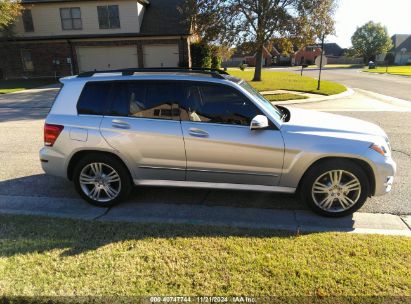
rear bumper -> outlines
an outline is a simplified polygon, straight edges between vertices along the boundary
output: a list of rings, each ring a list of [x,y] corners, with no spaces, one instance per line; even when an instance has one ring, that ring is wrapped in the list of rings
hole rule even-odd
[[[51,175],[60,177],[67,178],[66,166],[65,165],[66,156],[48,147],[43,147],[39,152],[40,161],[43,169],[45,173]]]

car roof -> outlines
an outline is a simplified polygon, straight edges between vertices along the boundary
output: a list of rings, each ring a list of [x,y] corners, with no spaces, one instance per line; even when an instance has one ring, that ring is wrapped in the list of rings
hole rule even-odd
[[[215,82],[228,81],[236,83],[240,83],[242,80],[227,74],[219,74],[211,72],[183,71],[145,71],[132,73],[130,72],[125,73],[120,71],[106,71],[102,72],[97,71],[93,72],[89,72],[78,75],[65,77],[60,79],[60,82],[65,83],[75,81],[85,82],[96,81],[118,81],[122,80],[126,81],[135,80],[182,80],[205,81]]]

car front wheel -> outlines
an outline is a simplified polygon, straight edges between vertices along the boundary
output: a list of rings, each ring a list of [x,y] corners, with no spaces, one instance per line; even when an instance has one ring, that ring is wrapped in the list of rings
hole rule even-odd
[[[302,200],[315,212],[321,215],[332,217],[339,217],[351,214],[361,208],[367,199],[369,192],[369,184],[366,176],[362,168],[352,161],[346,160],[332,160],[317,164],[309,170],[304,178],[301,189]]]
[[[100,207],[110,207],[125,199],[130,192],[131,184],[130,178],[126,168],[122,163],[113,157],[102,154],[90,154],[79,161],[74,171],[74,181],[76,189],[83,198],[93,205]]]

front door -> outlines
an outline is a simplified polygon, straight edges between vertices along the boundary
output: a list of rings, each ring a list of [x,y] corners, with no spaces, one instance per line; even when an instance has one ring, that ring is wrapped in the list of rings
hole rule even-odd
[[[182,105],[181,114],[187,161],[187,181],[265,185],[278,186],[283,164],[284,146],[281,134],[274,126],[268,129],[255,131],[250,130],[250,124],[253,117],[262,114],[258,107],[238,90],[226,85],[195,82],[187,82],[184,87],[185,93],[185,100]]]
[[[102,134],[109,144],[133,163],[133,170],[137,179],[141,182],[148,180],[174,180],[181,181],[185,180],[186,161],[184,144],[179,115],[178,85],[161,81],[128,81],[126,82],[116,82],[112,89],[112,100],[108,116],[104,117],[101,126]]]

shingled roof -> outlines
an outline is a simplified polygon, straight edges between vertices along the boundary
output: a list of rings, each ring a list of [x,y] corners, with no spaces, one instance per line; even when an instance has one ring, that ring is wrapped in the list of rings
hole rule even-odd
[[[25,4],[25,3],[29,4],[30,3],[51,3],[68,2],[77,2],[92,1],[96,1],[94,0],[21,0],[21,3]],[[148,0],[136,0],[136,1],[141,3],[145,5],[147,5],[151,2]]]
[[[394,44],[394,48],[393,51],[399,52],[404,48],[408,50],[406,51],[411,51],[411,35],[399,34],[397,34],[392,37],[392,39]]]
[[[146,8],[141,28],[141,34],[148,36],[149,35],[190,35],[190,26],[188,18],[181,9],[184,5],[184,0],[150,0],[150,4]]]

